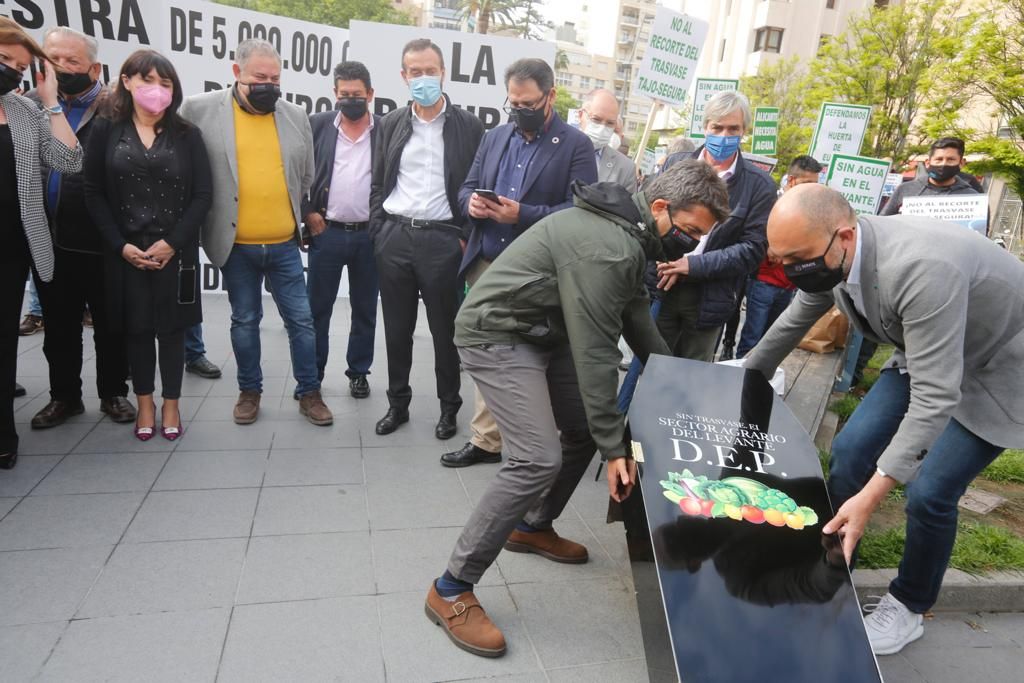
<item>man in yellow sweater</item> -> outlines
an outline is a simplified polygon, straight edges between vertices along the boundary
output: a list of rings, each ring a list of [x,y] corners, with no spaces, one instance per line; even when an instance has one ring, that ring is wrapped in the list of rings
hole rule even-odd
[[[202,244],[211,261],[222,269],[232,311],[231,338],[238,369],[239,398],[233,413],[237,424],[250,424],[257,420],[262,389],[259,326],[262,316],[262,285],[265,278],[287,329],[300,412],[316,425],[331,425],[334,418],[322,399],[316,364],[314,331],[299,248],[300,202],[312,183],[314,171],[311,127],[304,109],[280,99],[281,60],[275,48],[268,41],[245,40],[236,47],[233,71],[237,83],[230,89],[189,97],[181,107],[181,114],[203,130],[214,179],[214,202],[202,231]]]

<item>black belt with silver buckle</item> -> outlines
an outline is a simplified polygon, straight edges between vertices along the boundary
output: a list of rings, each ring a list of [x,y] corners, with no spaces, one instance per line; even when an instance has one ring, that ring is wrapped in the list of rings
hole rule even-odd
[[[443,221],[422,219],[410,218],[398,215],[388,214],[389,218],[403,225],[418,229],[442,229],[454,231],[461,234],[462,230],[459,226]]]
[[[339,222],[330,220],[326,220],[327,227],[339,229],[350,232],[358,231],[367,229],[369,224],[367,221],[361,222]]]

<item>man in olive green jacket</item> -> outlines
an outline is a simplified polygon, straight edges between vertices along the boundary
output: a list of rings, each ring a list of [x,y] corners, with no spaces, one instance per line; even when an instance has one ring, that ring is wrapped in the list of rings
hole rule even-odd
[[[678,259],[729,213],[727,189],[712,168],[698,161],[685,161],[658,177],[645,191],[632,195],[616,183],[574,184],[575,206],[546,217],[512,243],[473,286],[457,317],[455,339],[465,369],[470,373],[499,426],[508,458],[474,511],[456,544],[446,572],[430,587],[425,611],[459,647],[482,656],[501,656],[506,651],[503,634],[487,617],[472,590],[501,549],[540,555],[555,562],[584,563],[589,558],[586,547],[558,536],[553,527],[598,448],[607,460],[610,497],[621,502],[635,484],[635,464],[629,459],[623,442],[624,416],[616,409],[620,333],[644,362],[650,353],[670,354],[651,317],[644,277],[647,260]]]

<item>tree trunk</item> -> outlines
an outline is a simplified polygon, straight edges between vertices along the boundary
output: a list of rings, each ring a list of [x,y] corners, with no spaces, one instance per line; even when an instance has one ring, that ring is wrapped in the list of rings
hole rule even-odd
[[[490,14],[487,12],[482,12],[478,15],[477,28],[477,32],[480,34],[487,34],[489,29],[490,19]]]

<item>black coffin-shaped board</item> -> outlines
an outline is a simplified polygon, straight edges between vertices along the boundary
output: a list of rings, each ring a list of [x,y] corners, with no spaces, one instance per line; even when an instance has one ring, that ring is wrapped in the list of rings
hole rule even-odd
[[[634,454],[641,465],[640,486],[623,508],[651,680],[679,679],[687,683],[864,683],[882,680],[863,625],[859,604],[836,536],[824,536],[820,529],[833,516],[815,446],[789,410],[758,371],[652,355],[628,412]]]

